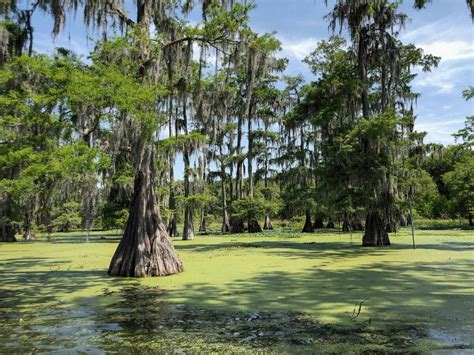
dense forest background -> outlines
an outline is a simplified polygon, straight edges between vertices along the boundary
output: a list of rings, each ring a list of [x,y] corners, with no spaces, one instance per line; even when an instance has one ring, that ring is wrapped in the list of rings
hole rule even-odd
[[[163,235],[162,243],[168,243],[167,235],[192,240],[196,234],[219,230],[224,233],[259,232],[303,220],[302,232],[339,226],[343,231],[364,231],[363,245],[390,245],[388,233],[413,222],[413,218],[458,219],[472,225],[474,193],[473,117],[467,117],[465,127],[455,134],[457,145],[424,144],[425,133],[414,131],[417,94],[411,84],[418,71],[434,71],[440,59],[399,39],[406,16],[398,11],[397,1],[337,1],[326,18],[335,35],[320,42],[305,61],[315,76],[311,82],[284,74],[288,60],[277,55],[282,45],[273,34],[259,34],[250,29],[248,13],[255,6],[244,1],[211,1],[137,0],[133,19],[117,1],[52,1],[40,0],[27,2],[1,1],[0,35],[0,241],[14,241],[18,234],[29,241],[41,232],[100,229],[123,229],[125,242],[119,249],[135,248],[132,241],[144,235]],[[49,14],[54,18],[53,35],[60,32],[67,16],[82,12],[85,25],[98,27],[104,34],[87,60],[68,50],[60,47],[51,56],[34,52],[32,18],[37,11]],[[192,11],[201,13],[199,23],[190,22],[186,17]],[[467,101],[474,97],[473,86],[462,93]],[[184,176],[176,176],[176,165],[184,165]],[[429,5],[422,1],[414,2],[419,9]]]

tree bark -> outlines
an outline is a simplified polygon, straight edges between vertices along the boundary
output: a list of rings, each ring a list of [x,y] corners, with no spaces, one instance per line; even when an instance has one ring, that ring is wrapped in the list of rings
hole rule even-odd
[[[16,242],[17,240],[15,236],[15,231],[12,225],[7,223],[3,223],[1,227],[0,240],[0,242]]]
[[[266,214],[263,228],[265,230],[273,230],[273,228],[272,224],[270,220],[270,216]]]
[[[344,220],[342,224],[342,232],[351,232],[352,230],[352,225],[350,221],[348,219],[344,219]]]
[[[199,229],[200,234],[205,235],[207,235],[208,234],[206,226],[206,221],[204,208],[201,208],[200,224]]]
[[[319,214],[318,214],[315,219],[313,226],[314,229],[320,229],[324,228],[324,222],[322,216]]]
[[[248,233],[260,233],[262,232],[262,228],[260,226],[258,222],[254,217],[250,217],[248,220]]]
[[[27,241],[31,241],[36,240],[36,239],[35,235],[31,229],[25,229],[23,235],[23,240]]]
[[[306,209],[305,214],[305,223],[302,232],[305,233],[312,233],[314,232],[314,228],[311,219],[311,213],[309,209]]]
[[[191,193],[190,172],[190,155],[191,153],[187,143],[186,143],[183,151],[184,169],[184,196],[185,198],[189,197]],[[195,237],[194,232],[193,219],[192,221],[193,215],[192,207],[187,203],[186,203],[184,215],[183,240],[193,240]],[[185,94],[183,94],[182,102],[183,108],[183,122],[185,133],[188,136],[188,122],[186,110],[187,104],[187,100]]]
[[[168,233],[170,237],[176,237],[178,232],[177,231],[176,207],[176,201],[173,183],[174,183],[174,158],[170,158],[170,169],[169,173],[170,175],[169,198],[169,209],[171,210],[171,214],[168,225],[167,230]]]
[[[194,232],[192,210],[188,205],[185,209],[184,223],[182,240],[194,240],[195,237]]]
[[[110,263],[108,274],[112,276],[142,277],[149,276],[165,276],[183,271],[183,267],[162,222],[153,183],[154,178],[153,149],[151,145],[145,148],[135,176],[133,196],[129,216],[123,236]]]
[[[231,231],[231,228],[229,218],[227,203],[226,189],[225,180],[226,182],[225,175],[225,166],[223,161],[221,161],[221,192],[222,198],[223,218],[222,225],[221,229],[222,233],[227,233]],[[222,157],[222,147],[220,147],[220,152]]]
[[[390,242],[388,234],[386,230],[386,225],[383,218],[378,211],[374,210],[368,212],[366,217],[365,232],[363,238],[363,246],[389,246]]]
[[[34,219],[35,201],[36,197],[32,199],[31,204],[27,204],[25,214],[23,228],[23,240],[27,241],[36,240],[35,235],[32,229],[32,222],[33,222],[35,218]]]
[[[335,225],[332,218],[329,218],[328,222],[326,226],[327,229],[334,229],[335,227]]]
[[[469,225],[471,228],[474,224],[473,223],[473,217],[471,213],[469,213],[468,216]]]
[[[362,223],[359,219],[360,218],[357,218],[352,221],[352,230],[355,231],[364,231],[364,227]]]
[[[407,218],[406,218],[405,214],[402,213],[400,216],[400,226],[402,227],[406,227],[408,224]]]
[[[394,211],[393,210],[393,206],[390,206],[391,210],[390,208],[386,213],[387,217],[388,216],[386,224],[386,231],[389,233],[393,233],[398,231],[398,225],[397,220],[399,220],[399,216],[397,216],[398,212]]]
[[[244,223],[242,218],[231,218],[230,225],[230,233],[236,234],[240,233],[244,233],[245,229]]]

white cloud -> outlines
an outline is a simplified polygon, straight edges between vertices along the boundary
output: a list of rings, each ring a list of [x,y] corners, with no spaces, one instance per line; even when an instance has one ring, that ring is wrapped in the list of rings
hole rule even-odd
[[[415,43],[426,42],[431,42],[435,40],[458,40],[462,38],[469,40],[473,32],[465,31],[465,27],[460,27],[455,25],[468,21],[464,17],[456,18],[449,17],[451,18],[444,18],[410,30],[410,22],[407,26],[407,31],[402,34],[401,38],[403,42],[411,42]]]
[[[441,57],[441,62],[463,60],[470,59],[474,59],[474,48],[473,44],[467,41],[451,41],[440,40],[427,43],[419,43],[418,47],[422,48],[426,53]]]
[[[416,123],[414,128],[418,131],[424,131],[428,133],[426,138],[426,142],[431,142],[445,144],[450,144],[454,143],[454,137],[451,135],[463,127],[465,120],[463,119],[448,119],[442,121],[423,123]]]
[[[301,61],[303,59],[311,53],[315,49],[319,39],[312,37],[303,38],[298,40],[289,40],[291,39],[280,38],[282,45],[282,49],[283,55],[288,57],[297,59]]]
[[[419,73],[419,76],[415,79],[414,84],[415,87],[430,88],[434,88],[438,93],[447,94],[453,92],[458,85],[464,82],[465,78],[470,76],[472,78],[474,75],[472,65],[469,64],[463,65],[448,63],[441,63],[438,68],[434,68],[432,72],[424,73]]]
[[[445,18],[408,31],[401,37],[404,42],[412,42],[418,47],[422,48],[426,54],[430,54],[441,57],[441,61],[438,68],[433,68],[432,72],[426,73],[420,73],[417,79],[415,80],[414,85],[425,90],[434,89],[439,94],[448,94],[460,89],[459,86],[463,86],[467,78],[474,78],[473,67],[471,63],[474,58],[473,30],[467,32],[464,26],[455,26],[458,21],[461,23],[466,19]]]
[[[423,49],[428,54],[432,54],[441,57],[441,63],[454,61],[469,60],[474,59],[474,32],[471,26],[470,31],[464,26],[459,26],[460,23],[464,24],[467,20],[464,18],[445,18],[413,29],[409,29],[401,36],[402,42],[410,42]]]

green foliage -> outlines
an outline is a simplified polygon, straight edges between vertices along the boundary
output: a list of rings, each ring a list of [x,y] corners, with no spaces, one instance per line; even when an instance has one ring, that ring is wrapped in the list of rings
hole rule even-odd
[[[81,226],[82,218],[80,214],[80,204],[76,202],[68,202],[53,212],[55,216],[52,223],[53,230],[57,231],[66,232],[72,229],[79,228]]]
[[[435,214],[441,212],[436,208],[440,203],[440,197],[436,184],[431,177],[426,171],[422,171],[420,175],[416,180],[416,189],[414,201],[414,208],[417,212],[421,216],[429,218],[435,216]]]
[[[460,215],[467,218],[469,215],[471,219],[474,212],[474,156],[471,151],[471,154],[466,156],[464,159],[456,163],[453,170],[448,172],[443,175],[443,180],[447,187],[449,192],[449,196],[452,198],[454,210]]]
[[[123,206],[113,202],[106,202],[102,209],[102,225],[104,229],[114,229],[123,230],[127,221],[129,212],[127,208],[123,208]]]

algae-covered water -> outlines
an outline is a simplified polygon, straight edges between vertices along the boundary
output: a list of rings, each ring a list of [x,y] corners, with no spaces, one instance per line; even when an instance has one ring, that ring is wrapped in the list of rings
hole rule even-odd
[[[258,235],[202,236],[193,241],[174,241],[185,266],[185,273],[162,278],[128,279],[107,277],[106,270],[119,238],[111,234],[97,232],[88,244],[80,233],[56,235],[49,239],[0,245],[0,353],[135,352],[262,352],[361,352],[365,351],[422,352],[437,349],[474,349],[474,231],[447,230],[442,231],[420,231],[417,236],[417,249],[413,251],[408,230],[391,236],[394,246],[387,248],[363,248],[359,246],[361,236],[357,234],[319,233],[304,235],[297,233],[266,233]]]

